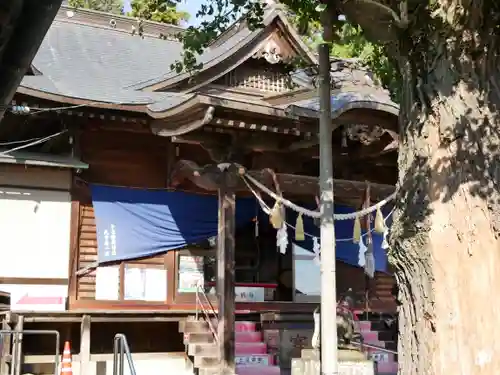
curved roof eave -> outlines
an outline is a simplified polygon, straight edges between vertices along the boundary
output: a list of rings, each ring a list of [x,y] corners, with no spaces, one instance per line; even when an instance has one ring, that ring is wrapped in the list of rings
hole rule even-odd
[[[318,61],[313,52],[306,46],[287,19],[279,6],[275,5],[269,10],[269,14],[265,16],[263,21],[264,27],[258,30],[250,32],[247,27],[239,31],[218,48],[226,46],[232,39],[236,40],[242,38],[231,47],[207,62],[204,62],[203,67],[197,74],[207,71],[223,61],[231,58],[255,40],[261,33],[265,32],[267,26],[271,25],[274,20],[278,19],[282,22],[294,41],[312,63]],[[150,89],[154,86],[160,85],[164,87],[171,86],[191,77],[191,73],[187,72],[178,74],[170,72],[165,75],[129,86],[128,88],[138,90],[143,90]],[[232,66],[229,70],[233,69],[247,59],[247,55]],[[250,33],[246,36],[241,36],[245,33]]]
[[[60,93],[56,93],[38,90],[23,86],[19,86],[17,92],[23,94],[37,98],[43,99],[76,106],[98,108],[145,113],[147,105],[146,104],[122,103],[99,101],[86,99],[65,95]]]
[[[356,99],[345,103],[340,106],[333,108],[331,113],[332,117],[332,121],[341,120],[343,116],[350,112],[357,110],[374,110],[393,117],[394,121],[390,127],[387,127],[386,124],[380,123],[379,126],[389,131],[397,133],[397,124],[399,113],[399,105],[391,101],[387,101],[368,99]],[[319,118],[319,110],[317,109],[304,107],[293,103],[285,108],[285,112],[291,115],[300,117]],[[352,124],[362,124],[362,121],[357,122],[352,120]]]
[[[194,95],[175,95],[158,102],[152,103],[109,102],[102,100],[91,100],[62,94],[53,92],[38,90],[24,86],[20,86],[17,91],[18,93],[41,99],[53,101],[78,107],[86,107],[142,113],[148,115],[152,118],[163,118],[171,115],[175,115],[179,107],[187,110],[193,105],[198,104],[193,99]]]

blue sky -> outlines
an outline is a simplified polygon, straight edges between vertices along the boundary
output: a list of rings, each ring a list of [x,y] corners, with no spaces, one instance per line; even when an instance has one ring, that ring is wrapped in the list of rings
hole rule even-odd
[[[201,20],[196,20],[195,16],[201,5],[204,1],[212,1],[210,0],[181,0],[177,7],[180,10],[188,12],[191,16],[191,18],[187,24],[187,26],[198,26]],[[130,0],[125,0],[125,11],[130,11]]]

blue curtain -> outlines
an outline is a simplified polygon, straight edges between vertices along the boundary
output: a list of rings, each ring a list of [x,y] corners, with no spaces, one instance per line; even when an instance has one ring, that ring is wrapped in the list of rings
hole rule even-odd
[[[190,244],[196,244],[213,237],[217,236],[218,224],[218,204],[216,196],[193,194],[173,191],[136,189],[98,185],[91,185],[91,189],[97,229],[98,251],[98,263],[146,257],[184,247]],[[254,198],[241,198],[236,200],[236,228],[248,224],[259,213],[261,223],[268,223],[268,218],[258,207]],[[337,241],[336,247],[337,259],[358,267],[358,245],[348,241]],[[382,235],[373,234],[376,271],[387,271],[387,254],[381,247]],[[335,221],[336,239],[352,238],[354,220]],[[309,217],[303,217],[305,231],[319,238],[319,229]],[[305,240],[296,244],[312,252],[313,244],[311,237],[307,236]],[[295,211],[287,210],[287,222],[295,226],[296,216]],[[335,206],[335,213],[345,213],[354,212],[352,208],[344,206]],[[294,231],[290,228],[289,235],[290,242],[294,242]]]
[[[336,245],[336,258],[341,261],[354,266],[358,266],[359,245],[352,242],[354,224],[354,220],[345,220],[343,221],[335,221],[335,235],[337,240]],[[377,271],[386,272],[388,264],[387,253],[381,246],[383,239],[383,235],[373,232],[372,236],[374,243],[374,249],[375,267]],[[320,228],[314,224],[314,220],[308,217],[303,216],[304,226],[305,232],[317,237],[319,241],[320,234]],[[304,241],[295,242],[295,230],[290,229],[288,235],[292,242],[305,249],[311,251],[313,250],[313,243],[312,238],[306,235]],[[335,214],[345,214],[357,211],[350,207],[341,205],[335,205]],[[291,210],[287,210],[287,222],[294,226],[297,218],[297,213]],[[391,222],[390,217],[386,224],[390,227]],[[385,217],[389,212],[383,212]],[[341,240],[347,239],[346,242]]]
[[[92,185],[91,190],[96,222],[98,245],[98,259],[99,263],[145,257],[195,244],[217,235],[218,223],[218,204],[216,196],[192,194],[159,190],[149,190],[125,188],[97,185]],[[250,199],[236,199],[236,227],[240,226],[252,220],[256,213],[256,200]]]

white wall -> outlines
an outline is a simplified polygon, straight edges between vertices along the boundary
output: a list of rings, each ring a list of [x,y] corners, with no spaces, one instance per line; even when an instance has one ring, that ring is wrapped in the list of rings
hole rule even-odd
[[[135,368],[137,375],[149,375],[153,374],[162,375],[193,375],[194,371],[191,362],[186,358],[184,353],[137,353],[132,354]],[[80,374],[80,363],[74,359],[72,363],[72,369],[73,375],[113,375],[113,360],[91,360],[87,374]],[[32,364],[23,366],[23,374],[29,373],[37,375],[50,375],[54,373],[54,365],[47,363],[41,364]],[[125,363],[124,375],[131,375],[127,363]],[[94,355],[91,357],[107,357],[112,358],[112,354],[108,355]]]
[[[51,311],[64,310],[67,294],[69,271],[71,200],[69,191],[71,180],[71,171],[67,170],[0,165],[0,278],[4,279],[0,286],[0,290],[11,293],[12,310]],[[20,282],[8,278],[39,279],[60,279],[59,285],[27,285],[34,283],[24,280]]]
[[[35,278],[68,278],[69,267],[71,200],[69,192],[51,191],[42,191],[34,189],[6,188],[0,188],[0,277]]]

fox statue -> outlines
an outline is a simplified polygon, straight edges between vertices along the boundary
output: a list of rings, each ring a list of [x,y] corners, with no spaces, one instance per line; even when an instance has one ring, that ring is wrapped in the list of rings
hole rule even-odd
[[[339,301],[337,305],[337,334],[339,345],[349,345],[353,339],[356,339],[359,334],[356,332],[355,325],[356,317],[352,310],[354,304],[354,300],[348,296]],[[319,306],[313,311],[314,329],[314,333],[312,339],[312,347],[315,349],[319,349],[321,345],[321,309]],[[348,292],[351,292],[350,288]]]

